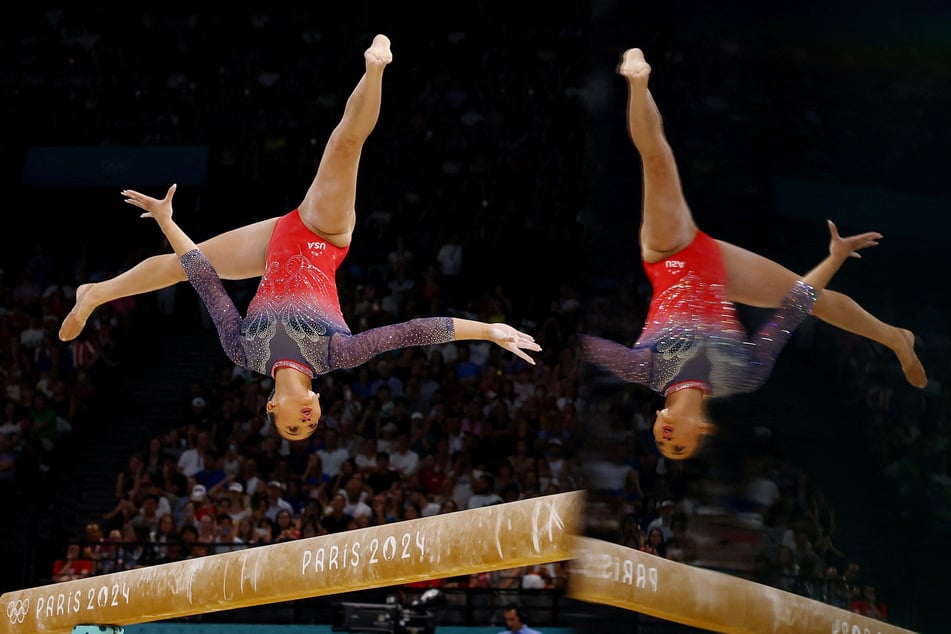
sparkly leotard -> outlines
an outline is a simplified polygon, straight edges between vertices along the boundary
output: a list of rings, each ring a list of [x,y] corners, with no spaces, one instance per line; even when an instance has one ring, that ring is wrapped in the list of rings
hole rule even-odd
[[[246,318],[242,318],[214,268],[197,248],[182,256],[181,263],[189,280],[201,297],[215,325],[224,351],[235,364],[270,377],[278,367],[292,367],[313,377],[335,370],[355,367],[383,352],[399,348],[449,342],[455,338],[452,318],[420,318],[372,329],[353,335],[343,317],[337,295],[335,273],[349,250],[331,244],[307,228],[296,210],[278,220],[267,248],[267,265],[255,295],[249,304]]]
[[[811,286],[801,281],[797,282],[781,304],[751,340],[746,340],[746,333],[738,318],[735,305],[725,298],[725,269],[718,243],[700,231],[686,248],[656,263],[643,263],[653,287],[653,297],[644,328],[633,348],[594,336],[582,336],[583,353],[586,360],[628,381],[641,384],[663,395],[687,387],[701,388],[708,395],[718,397],[754,391],[767,379],[781,350],[795,329],[811,311],[818,294]]]

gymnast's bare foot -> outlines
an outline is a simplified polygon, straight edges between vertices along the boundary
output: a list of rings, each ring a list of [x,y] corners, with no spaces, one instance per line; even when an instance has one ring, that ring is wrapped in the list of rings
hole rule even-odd
[[[381,69],[391,62],[393,58],[389,38],[381,34],[377,34],[374,38],[370,48],[365,51],[365,57],[366,65],[368,70],[376,68]]]
[[[898,347],[895,350],[906,378],[913,386],[920,388],[926,387],[927,383],[926,373],[914,349],[915,341],[915,337],[913,333],[906,329],[899,329],[901,336],[902,344]]]
[[[622,60],[617,69],[618,74],[626,78],[631,82],[646,83],[649,77],[651,71],[651,67],[646,61],[642,50],[638,48],[631,48],[623,53]]]
[[[70,312],[64,319],[59,332],[59,338],[63,341],[68,341],[73,339],[78,336],[83,329],[88,318],[93,311],[98,305],[91,296],[89,292],[94,285],[92,282],[78,286],[76,293],[76,303]]]

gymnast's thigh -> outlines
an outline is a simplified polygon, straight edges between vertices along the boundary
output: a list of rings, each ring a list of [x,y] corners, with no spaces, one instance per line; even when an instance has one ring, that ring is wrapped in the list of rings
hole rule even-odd
[[[774,261],[753,252],[723,241],[718,240],[726,271],[726,298],[736,303],[763,308],[778,307],[784,298],[801,276]]]
[[[222,233],[202,242],[198,246],[215,268],[221,278],[235,280],[259,277],[264,274],[267,246],[278,219],[277,217],[247,225]]]

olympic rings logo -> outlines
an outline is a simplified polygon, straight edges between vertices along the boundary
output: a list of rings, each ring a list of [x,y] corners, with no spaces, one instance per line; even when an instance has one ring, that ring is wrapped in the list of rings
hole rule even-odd
[[[21,600],[11,600],[8,604],[6,611],[9,620],[11,624],[21,624],[24,622],[29,610],[29,599]]]

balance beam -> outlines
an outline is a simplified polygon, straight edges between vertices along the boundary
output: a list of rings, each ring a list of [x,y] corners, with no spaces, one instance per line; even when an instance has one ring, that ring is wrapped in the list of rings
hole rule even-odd
[[[723,573],[690,566],[619,545],[584,537],[576,537],[570,568],[567,596],[582,601],[614,606],[682,624],[728,634],[787,634],[811,632],[825,634],[914,634],[908,630],[792,593]]]
[[[184,560],[5,593],[0,597],[8,618],[0,618],[0,634],[68,633],[78,624],[127,625],[420,581],[566,560],[571,557],[571,536],[577,534],[585,495],[581,492],[569,492],[361,529]]]

